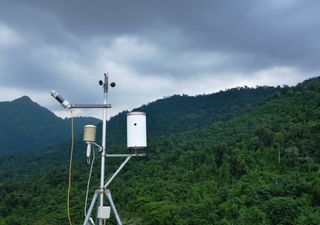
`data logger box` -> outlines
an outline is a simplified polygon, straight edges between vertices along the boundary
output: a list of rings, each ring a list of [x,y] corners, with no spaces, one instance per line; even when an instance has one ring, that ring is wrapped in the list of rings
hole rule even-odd
[[[109,206],[99,206],[98,208],[97,217],[101,219],[109,219],[110,217],[110,212],[111,210]]]
[[[147,142],[146,121],[146,114],[143,112],[130,112],[128,113],[127,114],[127,147],[131,149],[135,149],[146,148],[147,146]]]

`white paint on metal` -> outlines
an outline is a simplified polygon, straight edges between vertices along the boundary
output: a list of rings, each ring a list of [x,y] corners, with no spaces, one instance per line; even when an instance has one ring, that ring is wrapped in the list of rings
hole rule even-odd
[[[129,112],[131,113],[127,113],[127,147],[130,148],[143,148],[147,147],[147,143],[146,122],[146,114],[143,112]]]

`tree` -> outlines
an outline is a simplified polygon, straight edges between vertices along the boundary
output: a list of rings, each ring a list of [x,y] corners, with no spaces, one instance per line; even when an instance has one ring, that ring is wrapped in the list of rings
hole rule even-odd
[[[259,140],[262,145],[266,147],[270,147],[272,143],[273,133],[269,126],[267,125],[261,125],[259,126],[258,126],[255,132],[255,135],[258,136]]]
[[[266,213],[265,213],[261,210],[255,206],[248,208],[241,208],[240,210],[240,214],[239,221],[241,225],[249,225],[247,224],[254,225],[262,225],[266,224]]]
[[[272,143],[274,147],[278,152],[278,162],[280,165],[281,159],[281,149],[283,148],[284,144],[284,136],[282,132],[277,132],[273,134]]]
[[[272,225],[273,224],[294,225],[296,224],[296,220],[299,216],[302,210],[298,204],[293,198],[289,197],[274,197],[267,201],[265,207],[265,211]]]

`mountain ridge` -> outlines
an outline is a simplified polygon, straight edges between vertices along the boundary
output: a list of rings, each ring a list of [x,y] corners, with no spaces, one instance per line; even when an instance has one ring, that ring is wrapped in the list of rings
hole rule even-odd
[[[274,225],[278,224],[295,225],[320,225],[320,181],[318,172],[320,167],[319,141],[320,113],[320,78],[303,82],[292,88],[285,87],[252,108],[231,118],[206,124],[196,128],[166,135],[153,135],[149,140],[147,157],[143,159],[133,159],[109,187],[113,190],[114,200],[124,221],[129,224],[147,224],[185,225],[198,224],[210,225],[239,224]],[[23,180],[6,180],[0,187],[0,212],[4,224],[67,224],[65,204],[67,181],[67,165],[55,164],[35,176],[27,177]],[[85,158],[74,163],[71,208],[72,219],[79,224],[82,219],[82,198],[84,200],[87,175],[89,168],[85,166]],[[107,177],[117,168],[119,161],[107,159]],[[93,176],[92,187],[98,187],[98,176]],[[99,174],[99,167],[95,167],[93,174]],[[11,188],[23,186],[21,190]],[[113,216],[110,223],[115,223]],[[122,152],[125,148],[118,147]]]
[[[133,111],[141,111],[146,113],[147,117],[148,137],[153,136],[171,133],[181,132],[190,129],[194,129],[213,122],[226,120],[244,112],[257,105],[278,92],[283,89],[281,87],[257,86],[256,88],[240,87],[229,89],[210,94],[193,96],[183,95],[175,95],[154,101],[145,105],[143,105],[132,110]],[[112,144],[124,144],[126,136],[126,113],[129,111],[123,111],[111,118],[108,123],[108,128],[110,131],[108,135],[108,142]]]
[[[0,154],[10,154],[26,152],[30,152],[62,143],[66,141],[71,137],[70,126],[70,119],[62,119],[56,116],[53,112],[33,101],[27,96],[23,96],[12,101],[0,102],[0,141],[2,144],[0,148]],[[88,123],[98,124],[100,120],[90,117],[82,117],[80,118],[75,118],[76,124],[75,135],[80,135],[82,126]]]

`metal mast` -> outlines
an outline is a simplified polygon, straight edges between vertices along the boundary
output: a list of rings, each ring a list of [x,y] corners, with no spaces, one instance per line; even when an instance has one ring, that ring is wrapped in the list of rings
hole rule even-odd
[[[98,222],[99,225],[106,225],[106,220],[110,218],[110,213],[111,208],[115,216],[118,225],[123,225],[119,215],[114,203],[111,193],[109,189],[107,189],[110,184],[126,164],[133,156],[142,157],[146,155],[145,153],[138,153],[136,148],[135,151],[130,151],[129,154],[107,154],[106,144],[107,124],[107,108],[111,108],[111,104],[107,104],[108,87],[109,87],[108,79],[108,75],[104,73],[104,80],[99,81],[100,86],[103,86],[103,90],[104,96],[103,104],[73,104],[63,98],[55,91],[51,91],[51,95],[66,109],[80,108],[103,109],[102,130],[102,141],[101,146],[96,143],[92,141],[87,142],[88,145],[94,145],[98,147],[99,152],[101,152],[101,163],[100,184],[99,188],[95,191],[90,205],[88,210],[86,213],[83,225],[94,225]],[[115,172],[110,177],[105,184],[105,165],[106,157],[124,157],[126,158]],[[91,215],[97,201],[98,201],[97,218],[96,222],[93,219]],[[106,195],[107,199],[111,206],[104,206],[104,195]],[[113,82],[109,85],[114,88],[116,84]]]

